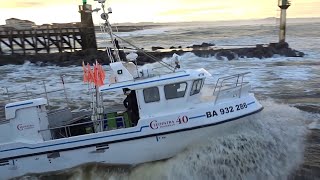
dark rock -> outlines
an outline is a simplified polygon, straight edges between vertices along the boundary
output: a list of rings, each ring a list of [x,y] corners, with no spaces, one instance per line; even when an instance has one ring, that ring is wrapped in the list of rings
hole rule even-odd
[[[257,44],[256,47],[256,49],[261,50],[265,49],[264,48],[262,44]]]
[[[82,65],[82,61],[88,62],[92,64],[93,63],[97,60],[103,62],[105,63],[103,64],[107,64],[110,62],[105,51],[89,50],[84,51],[69,52],[59,53],[46,54],[28,55],[25,56],[21,55],[1,55],[0,58],[0,65],[13,64],[23,64],[26,60],[31,62],[32,63],[40,64],[38,63],[41,62],[41,66],[54,64],[60,66],[81,65]]]
[[[211,46],[215,46],[215,44],[203,42],[201,45],[195,45],[186,47],[188,48],[192,48],[196,49],[203,48],[207,48]]]
[[[152,51],[155,51],[159,49],[166,49],[162,47],[154,46],[156,47],[152,47]]]
[[[288,49],[289,47],[288,43],[286,42],[280,42],[276,44],[275,47],[277,50],[284,49]]]
[[[269,49],[266,50],[268,50],[264,55],[265,58],[269,58],[273,57],[274,53]]]
[[[235,53],[229,50],[223,50],[221,51],[220,51],[215,54],[215,58],[218,60],[224,60],[226,58],[229,60],[234,60],[238,59],[238,55]]]
[[[291,50],[293,49],[288,49],[282,48],[284,49],[280,49],[280,53],[279,54],[283,56],[290,57],[296,57],[296,53],[293,51]]]
[[[249,51],[245,56],[247,58],[251,58],[255,57],[253,51]]]
[[[201,44],[201,47],[207,47],[214,46],[216,45],[212,43],[208,43],[204,42]]]
[[[176,49],[176,47],[172,46],[168,49]]]
[[[182,46],[178,46],[178,48],[182,48]]]
[[[261,59],[265,56],[263,56],[264,52],[261,50],[257,49],[253,51],[253,57],[255,57]]]
[[[274,47],[276,46],[268,46],[268,51],[272,53],[272,54],[276,54],[277,52],[276,48]]]
[[[21,55],[14,54],[14,55],[9,56],[1,55],[0,60],[0,66],[6,65],[9,64],[19,65],[24,64],[25,60],[23,59]]]
[[[303,57],[305,54],[302,52],[294,50],[296,53],[297,57]]]

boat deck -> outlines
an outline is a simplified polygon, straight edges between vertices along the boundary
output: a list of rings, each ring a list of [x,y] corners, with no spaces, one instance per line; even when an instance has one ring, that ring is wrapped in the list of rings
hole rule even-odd
[[[129,117],[123,105],[117,104],[119,105],[109,106],[104,108],[104,116],[102,119],[95,121],[91,120],[92,111],[71,112],[70,109],[62,109],[48,113],[49,124],[49,128],[40,131],[43,132],[50,131],[52,135],[51,139],[55,139],[66,138],[79,135],[88,134],[96,132],[105,131],[122,128],[132,127],[133,126]]]

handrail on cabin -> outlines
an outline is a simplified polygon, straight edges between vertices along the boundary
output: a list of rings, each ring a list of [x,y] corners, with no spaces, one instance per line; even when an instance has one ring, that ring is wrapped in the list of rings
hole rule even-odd
[[[48,106],[50,106],[49,101],[48,94],[54,93],[57,92],[62,92],[63,90],[67,104],[69,104],[68,102],[68,98],[66,93],[66,89],[64,85],[64,82],[62,74],[61,76],[62,81],[63,85],[63,88],[61,89],[57,89],[49,91],[48,92],[47,87],[45,81],[43,81],[43,86],[44,92],[40,93],[35,93],[28,90],[27,85],[25,85],[25,91],[17,92],[11,91],[13,92],[9,92],[9,89],[6,87],[1,87],[7,92],[2,93],[2,95],[7,96],[7,100],[9,103],[13,100],[12,99],[20,100],[18,99],[29,99],[30,97],[32,98],[37,96],[44,95],[48,102]]]
[[[243,82],[244,76],[250,73],[251,72],[244,72],[246,73],[241,73],[228,76],[225,76],[218,79],[215,86],[213,94],[215,94],[217,92],[217,95],[215,99],[215,103],[216,103],[219,97],[221,91],[224,91],[232,89],[240,86],[239,93],[239,98],[241,97],[242,89],[243,85],[248,84],[247,82]],[[236,85],[233,87],[225,89],[222,90],[222,87],[225,87],[223,83],[228,80],[232,79],[237,79],[236,83],[231,83]],[[218,92],[217,89],[218,89],[219,89]],[[241,81],[240,79],[241,77]]]

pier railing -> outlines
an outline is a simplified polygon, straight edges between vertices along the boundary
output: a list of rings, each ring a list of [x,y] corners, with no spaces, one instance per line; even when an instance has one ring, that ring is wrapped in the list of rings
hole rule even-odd
[[[54,52],[73,51],[81,49],[83,45],[83,41],[82,38],[86,32],[82,28],[74,27],[68,28],[54,28],[44,29],[24,30],[20,30],[0,31],[0,54],[26,54],[30,53],[35,54],[42,52],[47,53]]]

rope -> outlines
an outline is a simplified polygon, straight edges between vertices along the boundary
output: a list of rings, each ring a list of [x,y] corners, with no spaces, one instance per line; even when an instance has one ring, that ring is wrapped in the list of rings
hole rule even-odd
[[[230,44],[232,45],[228,44],[228,45],[219,44],[218,48],[220,46],[256,46],[251,44],[251,45],[240,44],[242,45],[238,45]],[[269,45],[267,44],[260,44],[263,45]]]
[[[174,71],[174,67],[167,63],[163,61],[158,59],[154,56],[146,52],[142,49],[129,42],[126,40],[115,34],[112,34],[115,36],[124,42],[125,42],[135,48],[137,49],[135,50],[140,50],[141,53],[142,51],[142,53],[150,58],[156,62],[160,63],[161,64],[167,68],[172,71]]]

